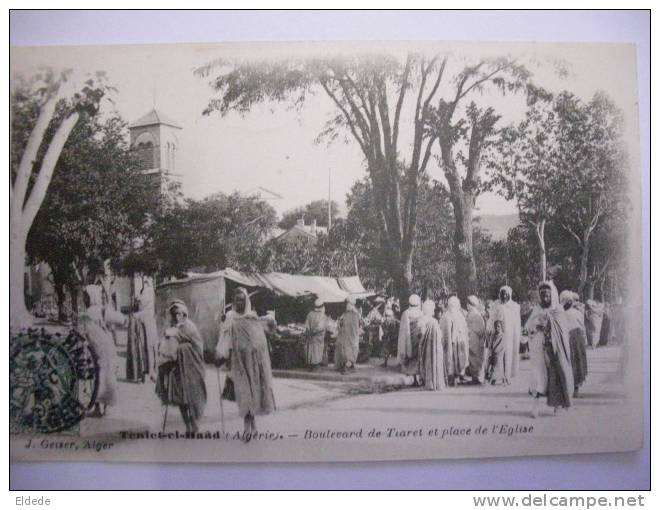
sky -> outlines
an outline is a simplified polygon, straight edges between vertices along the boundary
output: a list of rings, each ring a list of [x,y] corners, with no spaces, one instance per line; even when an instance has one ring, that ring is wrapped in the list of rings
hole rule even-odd
[[[459,68],[461,61],[492,55],[509,55],[528,65],[536,83],[554,91],[568,89],[587,100],[598,90],[604,90],[626,113],[626,137],[633,149],[637,139],[636,95],[634,46],[606,44],[442,43],[239,43],[180,45],[86,46],[14,48],[11,52],[11,75],[28,75],[44,64],[59,68],[73,68],[77,76],[103,69],[118,90],[104,106],[106,113],[114,110],[130,123],[154,108],[176,121],[183,128],[178,134],[180,144],[177,165],[184,195],[197,199],[219,192],[250,192],[258,186],[271,190],[283,198],[269,201],[279,213],[328,196],[330,175],[330,196],[345,211],[345,197],[352,184],[366,175],[362,154],[355,142],[315,143],[316,138],[333,109],[330,100],[320,91],[308,99],[302,109],[293,111],[284,104],[262,104],[243,117],[233,112],[223,117],[217,112],[205,117],[202,113],[213,93],[208,80],[194,74],[195,69],[219,57],[238,59],[263,59],[380,50],[403,56],[407,50],[449,53],[449,70]],[[472,98],[480,104],[493,106],[502,116],[501,125],[519,120],[524,112],[524,99],[521,95],[502,97],[498,94],[486,93]],[[478,214],[510,214],[516,212],[516,206],[493,193],[484,193],[477,200]],[[402,157],[410,159],[411,123],[404,112],[400,148]],[[432,177],[444,182],[440,166],[432,159],[427,170]],[[438,92],[447,98],[451,90],[447,83]],[[412,103],[405,103],[405,111],[411,111]],[[558,69],[568,71],[566,76],[560,76]],[[634,160],[639,151],[631,150]]]

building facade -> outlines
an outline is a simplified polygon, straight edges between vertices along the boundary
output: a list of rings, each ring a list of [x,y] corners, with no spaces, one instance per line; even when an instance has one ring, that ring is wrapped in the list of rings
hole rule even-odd
[[[315,244],[320,234],[327,234],[327,227],[317,226],[315,218],[310,224],[306,224],[303,218],[299,218],[296,223],[292,227],[275,237],[276,241],[281,242],[295,242],[303,239]]]
[[[153,183],[154,188],[160,191],[169,178],[176,180],[177,175],[178,153],[180,147],[178,135],[182,128],[174,121],[155,109],[152,110],[129,125],[130,145],[137,153],[139,160],[139,168]]]

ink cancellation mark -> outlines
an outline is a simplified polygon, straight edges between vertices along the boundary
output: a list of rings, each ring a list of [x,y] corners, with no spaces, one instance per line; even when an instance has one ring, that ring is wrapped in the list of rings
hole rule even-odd
[[[51,433],[64,431],[70,429],[79,423],[95,402],[99,385],[99,373],[97,356],[87,339],[75,331],[71,331],[65,338],[48,336],[43,332],[17,335],[11,339],[10,374],[10,429],[12,433]]]

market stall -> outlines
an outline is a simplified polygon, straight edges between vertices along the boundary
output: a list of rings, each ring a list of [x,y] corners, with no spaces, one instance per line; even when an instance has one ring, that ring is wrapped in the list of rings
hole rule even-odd
[[[202,274],[192,274],[184,279],[177,279],[158,285],[155,290],[156,300],[156,319],[159,337],[162,337],[164,329],[169,326],[168,306],[173,300],[180,299],[187,305],[189,317],[196,325],[204,341],[204,358],[208,361],[212,361],[219,334],[221,311],[225,309],[226,289],[226,281],[221,271],[216,273]]]
[[[317,296],[326,303],[326,313],[331,320],[327,340],[328,348],[325,357],[332,363],[334,340],[336,336],[336,322],[343,311],[346,298],[351,294],[361,298],[370,294],[365,291],[358,277],[342,278],[287,274],[283,273],[245,273],[228,268],[222,271],[206,274],[190,273],[187,278],[174,280],[160,284],[156,289],[156,310],[160,332],[167,321],[167,307],[173,299],[181,299],[188,305],[191,320],[195,322],[204,340],[204,354],[207,362],[212,362],[219,332],[219,326],[224,314],[230,309],[233,293],[238,286],[245,287],[250,294],[253,308],[263,321],[270,347],[273,368],[295,368],[304,366],[305,331],[304,326],[305,318]],[[273,328],[273,319],[278,325]]]

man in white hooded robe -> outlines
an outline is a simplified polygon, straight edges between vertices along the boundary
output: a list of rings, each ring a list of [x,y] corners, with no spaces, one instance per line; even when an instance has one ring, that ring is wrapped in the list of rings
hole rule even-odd
[[[465,371],[469,365],[469,332],[467,322],[462,310],[459,298],[455,296],[451,296],[447,302],[447,310],[443,315],[440,321],[440,327],[442,332],[443,340],[444,357],[447,379],[450,385],[456,386],[458,382],[467,382]]]
[[[520,305],[512,300],[512,289],[508,286],[501,286],[499,293],[499,300],[494,303],[491,316],[496,316],[502,321],[503,331],[504,355],[504,371],[506,382],[509,385],[518,372],[520,358],[519,354],[521,335],[521,324]],[[493,321],[489,321],[489,331],[492,331]]]
[[[418,364],[418,354],[419,334],[417,322],[423,314],[421,307],[421,300],[418,295],[412,294],[409,299],[409,308],[404,311],[401,317],[398,340],[397,353],[397,359],[403,371],[412,375],[417,372]]]

